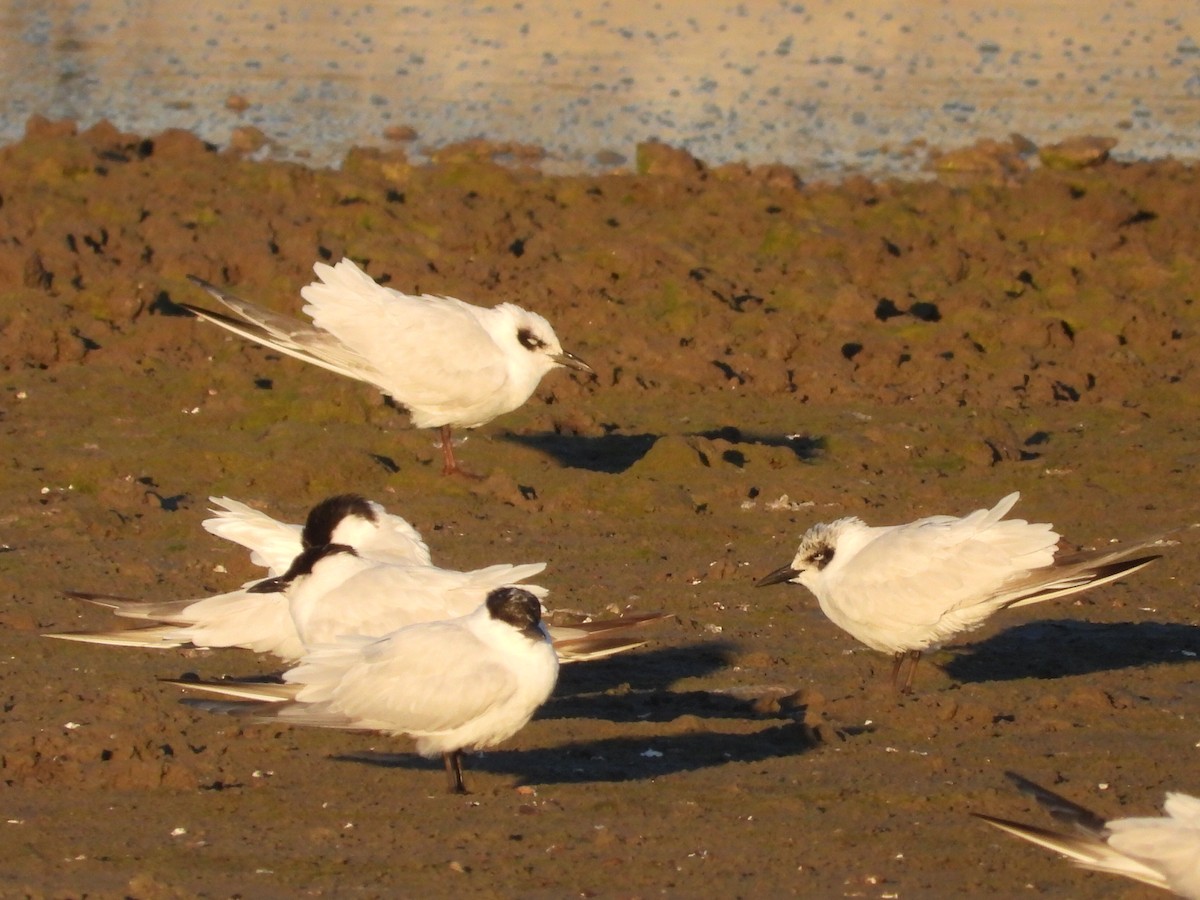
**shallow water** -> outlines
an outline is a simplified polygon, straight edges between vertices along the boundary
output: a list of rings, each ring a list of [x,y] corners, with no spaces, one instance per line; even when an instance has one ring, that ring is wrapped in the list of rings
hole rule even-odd
[[[650,4],[628,0],[563,4],[542,0],[490,5],[461,2],[266,3],[247,0],[213,6],[115,0],[52,4],[15,0],[0,15],[0,72],[7,87],[0,119],[0,142],[17,139],[29,114],[74,118],[86,124],[106,116],[121,128],[144,133],[180,126],[223,146],[239,126],[255,126],[272,142],[262,153],[336,165],[351,145],[384,144],[387,128],[411,128],[413,153],[476,137],[545,147],[547,171],[631,165],[637,142],[657,137],[710,162],[781,162],[809,172],[917,172],[925,160],[925,144],[948,148],[1019,132],[1040,144],[1083,133],[1117,136],[1119,158],[1196,157],[1200,143],[1200,9],[1188,4],[1103,2],[1089,5],[1086,16],[1069,0],[998,5],[982,0],[912,3],[840,0],[782,4]]]

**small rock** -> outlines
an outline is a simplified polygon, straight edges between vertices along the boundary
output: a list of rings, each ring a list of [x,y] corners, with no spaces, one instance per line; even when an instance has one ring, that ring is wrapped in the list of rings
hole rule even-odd
[[[411,142],[418,139],[418,133],[412,126],[406,125],[394,125],[386,128],[383,133],[384,138],[390,141],[397,142]]]
[[[638,144],[636,151],[636,171],[642,175],[653,175],[678,178],[690,178],[703,177],[705,173],[705,165],[682,148],[676,148],[658,141],[647,141]]]
[[[611,149],[603,149],[596,152],[593,158],[596,164],[602,167],[618,167],[623,166],[628,162],[628,158],[623,154]]]
[[[772,657],[767,651],[752,651],[750,652],[736,654],[735,661],[738,666],[744,668],[768,668],[772,663]]]
[[[77,133],[77,124],[73,119],[52,120],[41,115],[35,114],[27,119],[25,129],[25,139],[36,138],[55,139],[73,136]]]
[[[800,190],[803,186],[803,181],[797,172],[788,166],[777,163],[758,165],[751,170],[751,176],[756,180],[769,187],[782,190]]]
[[[209,152],[210,149],[203,140],[191,132],[184,129],[174,128],[163,131],[154,138],[154,147],[155,155],[160,158],[178,158],[201,155]]]
[[[247,155],[255,153],[269,142],[267,135],[260,129],[254,126],[240,126],[232,131],[228,145],[230,152],[236,155]]]
[[[1119,142],[1115,138],[1095,136],[1078,136],[1041,148],[1039,152],[1039,158],[1043,165],[1050,169],[1069,170],[1080,169],[1100,165],[1106,161],[1112,148]]]
[[[751,708],[754,713],[758,715],[769,716],[778,715],[781,711],[781,706],[777,695],[768,694],[757,697],[751,703]]]
[[[985,139],[967,147],[947,152],[933,160],[932,165],[935,171],[942,174],[969,173],[996,176],[1008,176],[1025,172],[1029,168],[1014,144]]]

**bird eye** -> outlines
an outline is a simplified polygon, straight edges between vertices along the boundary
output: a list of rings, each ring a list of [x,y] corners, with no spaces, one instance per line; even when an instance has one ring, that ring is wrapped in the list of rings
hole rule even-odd
[[[834,556],[834,548],[831,546],[825,546],[813,552],[809,557],[809,561],[813,566],[819,570],[825,568]]]
[[[519,343],[528,350],[535,351],[543,349],[547,346],[545,342],[536,336],[533,331],[527,328],[523,328],[519,330],[517,335]]]

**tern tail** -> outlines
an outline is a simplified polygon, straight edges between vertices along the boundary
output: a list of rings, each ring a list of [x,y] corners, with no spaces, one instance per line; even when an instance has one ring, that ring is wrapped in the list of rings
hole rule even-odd
[[[1093,836],[1074,835],[978,813],[971,814],[976,817],[1001,830],[1064,855],[1081,867],[1098,871],[1122,875],[1162,889],[1170,888],[1161,874],[1112,848],[1102,840]]]
[[[243,338],[269,347],[292,357],[353,379],[375,383],[379,374],[361,355],[346,347],[332,335],[305,322],[238,298],[195,276],[188,276],[192,282],[205,290],[242,318],[238,318],[186,303],[179,304],[198,317],[221,327]]]
[[[231,698],[242,702],[253,701],[252,705],[279,703],[292,700],[303,686],[295,684],[264,681],[242,681],[230,679],[215,681],[203,681],[187,679],[163,679],[162,682],[187,690],[192,690],[225,698]]]
[[[73,632],[45,633],[44,637],[76,642],[115,646],[137,647],[155,649],[165,649],[192,646],[191,641],[180,635],[178,625],[155,625],[150,627],[119,630],[107,632]]]
[[[149,620],[159,623],[192,624],[191,618],[179,618],[186,608],[197,602],[194,598],[171,601],[150,601],[109,594],[68,590],[63,592],[64,596],[87,602],[110,609],[114,614],[126,618]]]
[[[1133,556],[1148,547],[1155,545],[1158,541],[1143,541],[1114,550],[1081,552],[1056,558],[1051,566],[1030,571],[1023,579],[1006,586],[1004,593],[1008,598],[1003,607],[1020,607],[1068,595],[1105,584],[1137,571],[1162,557],[1155,553]]]
[[[657,612],[626,616],[608,620],[593,621],[566,625],[549,625],[548,629],[561,663],[570,663],[601,659],[643,646],[648,642],[646,638],[629,633],[646,625],[672,618],[673,614]]]

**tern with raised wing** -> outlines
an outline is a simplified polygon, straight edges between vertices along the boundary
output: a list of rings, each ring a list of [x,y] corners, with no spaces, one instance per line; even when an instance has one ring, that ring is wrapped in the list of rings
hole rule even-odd
[[[591,374],[592,368],[565,349],[546,318],[509,302],[486,309],[446,296],[406,294],[378,283],[347,258],[332,266],[320,262],[313,265],[318,280],[300,290],[309,323],[238,298],[195,275],[189,278],[235,313],[236,317],[186,303],[181,305],[201,318],[242,337],[344,376],[371,384],[408,411],[416,428],[440,428],[444,474],[469,474],[460,468],[454,456],[451,429],[474,429],[525,404],[545,374],[560,366]]]

